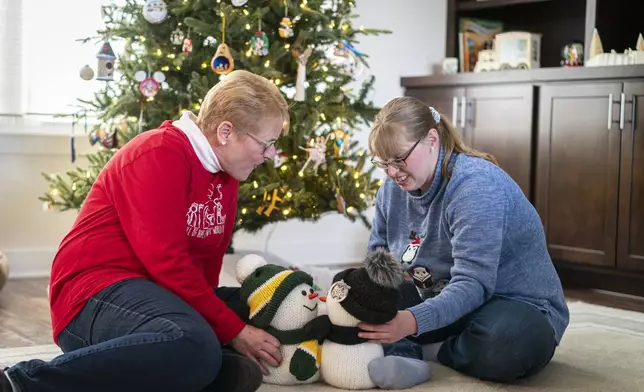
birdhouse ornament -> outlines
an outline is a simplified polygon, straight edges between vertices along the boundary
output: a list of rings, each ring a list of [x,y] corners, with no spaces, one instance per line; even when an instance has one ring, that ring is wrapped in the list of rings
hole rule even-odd
[[[115,56],[112,48],[109,42],[106,41],[101,48],[97,55],[98,63],[98,70],[96,80],[109,81],[114,81],[114,72],[116,56]]]

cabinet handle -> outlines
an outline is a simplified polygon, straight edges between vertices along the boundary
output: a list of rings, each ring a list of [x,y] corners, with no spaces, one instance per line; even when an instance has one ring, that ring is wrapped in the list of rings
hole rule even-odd
[[[632,106],[631,121],[631,131],[635,132],[636,122],[636,105],[637,105],[636,101],[636,97],[634,94],[631,102]]]
[[[461,116],[461,128],[465,129],[466,110],[466,100],[465,96],[462,97]]]
[[[458,109],[458,97],[454,96],[453,99],[453,104],[452,121],[452,125],[453,123],[455,127],[457,123]]]
[[[607,126],[608,130],[611,130],[612,125],[613,109],[613,94],[609,94],[608,105],[608,119]]]
[[[625,102],[625,94],[623,93],[621,93],[620,102],[620,121],[619,119],[620,130],[623,130],[624,126],[624,122]]]

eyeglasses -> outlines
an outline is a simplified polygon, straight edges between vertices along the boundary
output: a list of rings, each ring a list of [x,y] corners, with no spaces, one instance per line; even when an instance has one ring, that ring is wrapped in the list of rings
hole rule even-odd
[[[271,147],[275,145],[276,141],[274,140],[269,141],[265,141],[259,138],[251,133],[246,132],[242,132],[245,134],[249,136],[253,139],[260,144],[264,146],[263,154],[265,154],[267,150]]]
[[[406,165],[406,160],[411,154],[422,139],[422,138],[417,141],[414,144],[402,157],[391,160],[387,162],[379,160],[375,158],[372,158],[371,161],[374,165],[384,170],[388,170],[388,167],[393,167],[397,169],[403,169]]]

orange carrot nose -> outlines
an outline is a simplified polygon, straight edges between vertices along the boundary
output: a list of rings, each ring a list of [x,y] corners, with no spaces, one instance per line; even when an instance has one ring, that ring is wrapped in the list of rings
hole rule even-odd
[[[316,299],[314,298],[318,297],[319,294],[316,292],[314,292],[308,295],[309,299]]]
[[[325,302],[326,302],[326,296],[321,296],[319,299],[320,301]]]

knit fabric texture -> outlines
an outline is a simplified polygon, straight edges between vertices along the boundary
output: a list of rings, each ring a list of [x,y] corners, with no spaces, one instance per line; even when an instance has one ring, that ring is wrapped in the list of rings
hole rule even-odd
[[[290,361],[289,368],[292,375],[299,381],[305,381],[311,378],[319,371],[321,360],[321,351],[320,346],[317,340],[310,340],[299,345]]]
[[[294,290],[298,290],[298,296],[312,294],[313,290],[299,294],[301,284],[314,285],[312,276],[302,271],[295,271],[273,264],[266,264],[255,269],[243,282],[241,286],[241,297],[249,306],[249,323],[254,326],[265,330],[277,338],[282,345],[280,349],[286,367],[270,368],[271,374],[263,380],[266,382],[287,385],[293,383],[285,372],[290,373],[298,382],[315,382],[319,376],[321,357],[320,345],[314,332],[304,329],[304,323],[294,330],[282,331],[270,325],[281,306],[286,307],[286,314],[297,314],[287,309],[294,309],[302,303],[289,300],[285,300]]]
[[[251,275],[246,278],[241,287],[241,298],[248,303],[250,309],[249,318],[251,324],[259,328],[265,329],[269,325],[286,296],[297,286],[303,283],[308,284],[312,286],[313,280],[310,275],[302,271],[294,271],[272,264],[267,264],[256,269]]]
[[[341,302],[342,307],[355,318],[363,322],[371,324],[380,324],[385,323],[393,319],[397,315],[398,290],[394,288],[381,286],[371,280],[365,268],[350,268],[336,274],[333,280],[335,282],[342,280],[350,287],[347,297]]]
[[[449,159],[450,177],[442,176],[442,165],[437,165],[433,181],[429,190],[406,192],[388,177],[378,191],[372,229],[367,250],[383,247],[390,251],[414,279],[424,302],[409,308],[416,318],[419,334],[439,329],[455,322],[476,309],[496,295],[530,303],[539,309],[550,321],[559,343],[569,322],[569,313],[561,283],[549,254],[543,224],[536,210],[513,179],[499,167],[481,158],[455,153]],[[442,162],[445,153],[442,146],[438,160]]]

